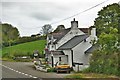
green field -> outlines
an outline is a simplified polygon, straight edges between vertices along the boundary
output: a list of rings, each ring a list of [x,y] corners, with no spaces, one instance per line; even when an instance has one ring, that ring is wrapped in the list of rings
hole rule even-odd
[[[2,57],[14,57],[15,54],[19,54],[26,55],[34,53],[32,52],[36,50],[37,50],[41,53],[43,53],[44,47],[45,49],[46,40],[39,40],[37,41],[30,42],[19,44],[14,46],[8,47],[3,48],[2,51]],[[1,51],[0,50],[0,52],[1,52]]]

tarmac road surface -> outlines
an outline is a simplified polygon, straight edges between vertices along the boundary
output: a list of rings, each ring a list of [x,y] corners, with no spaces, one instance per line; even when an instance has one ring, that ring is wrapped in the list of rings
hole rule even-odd
[[[35,70],[34,66],[33,68],[33,63],[31,62],[12,62],[2,61],[2,65],[1,64],[0,66],[2,66],[2,74],[2,78],[40,78],[38,79],[43,78],[65,78],[63,77],[70,74],[63,73],[61,74],[53,73],[48,73]]]

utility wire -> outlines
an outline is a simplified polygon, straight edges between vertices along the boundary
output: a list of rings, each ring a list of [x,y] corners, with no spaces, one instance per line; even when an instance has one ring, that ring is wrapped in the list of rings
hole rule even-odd
[[[51,25],[61,22],[74,17],[79,15],[92,9],[110,0],[105,0],[107,1],[104,1],[94,6],[87,9],[83,11],[73,15],[63,19],[55,22],[52,22]]]
[[[54,25],[55,24],[66,20],[74,17],[79,15],[92,9],[97,7],[102,4],[110,0],[106,0],[98,4],[87,9],[83,11],[73,15],[68,17],[61,20],[50,23],[50,25]],[[40,27],[30,28],[32,29],[39,28],[43,26],[38,26]]]

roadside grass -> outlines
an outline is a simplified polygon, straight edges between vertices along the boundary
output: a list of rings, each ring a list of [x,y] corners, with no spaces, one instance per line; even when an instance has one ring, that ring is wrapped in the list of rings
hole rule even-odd
[[[67,78],[119,78],[117,76],[111,75],[102,74],[94,73],[73,73],[75,74],[71,74],[64,77]]]
[[[2,50],[0,48],[0,59],[2,56]]]
[[[39,40],[37,41],[29,42],[20,44],[13,46],[3,48],[1,52],[1,49],[0,51],[2,54],[2,58],[6,60],[7,58],[11,59],[9,58],[15,57],[13,56],[17,54],[18,55],[22,55],[27,56],[28,55],[32,55],[32,54],[34,50],[38,50],[40,53],[41,54],[42,54],[45,47],[46,41],[47,40]]]

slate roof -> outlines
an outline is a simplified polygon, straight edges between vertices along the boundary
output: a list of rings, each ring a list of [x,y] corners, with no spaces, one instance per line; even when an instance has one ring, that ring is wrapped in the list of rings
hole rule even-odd
[[[52,32],[54,33],[51,33],[51,35],[49,35],[50,38],[52,34],[53,35],[53,38],[57,40],[53,43],[55,43],[58,42],[61,38],[65,36],[71,29],[72,28],[66,28],[68,29],[64,29],[56,33]],[[88,34],[88,29],[90,28],[80,28],[78,29],[84,32],[84,33]]]
[[[56,39],[55,43],[56,42],[57,42],[63,37],[70,31],[70,28],[66,29],[59,31],[61,32],[55,33],[52,34],[54,39]]]
[[[91,53],[97,49],[99,48],[97,47],[99,46],[96,45],[92,46],[88,49],[85,51],[85,54]]]
[[[61,46],[58,48],[60,50],[71,49],[77,45],[89,36],[85,34],[83,35],[79,35],[74,37]]]

